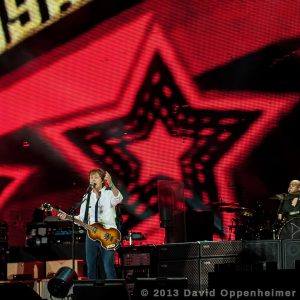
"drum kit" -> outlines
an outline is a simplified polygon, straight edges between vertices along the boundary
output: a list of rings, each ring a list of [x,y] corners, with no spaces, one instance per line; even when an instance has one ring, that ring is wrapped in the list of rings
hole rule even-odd
[[[255,209],[250,208],[241,206],[239,203],[220,203],[214,204],[220,212],[233,213],[235,217],[232,218],[232,222],[229,228],[229,235],[228,239],[231,240],[233,233],[236,240],[252,240],[277,239],[277,231],[274,226],[274,222],[272,222],[272,218],[268,215],[263,207],[262,203],[258,202],[257,201]]]
[[[280,239],[278,240],[287,239],[300,239],[300,218],[299,214],[294,214],[293,217],[289,217],[285,216],[281,221],[277,220],[277,216],[276,215],[276,220],[273,224],[272,226],[274,233],[275,231],[275,235],[274,239]],[[283,201],[286,199],[292,200],[295,196],[294,194],[288,194],[284,193],[282,194],[277,194],[268,198],[268,199],[272,200]],[[278,206],[280,205],[278,202]]]
[[[213,204],[218,211],[235,214],[229,227],[229,235],[228,239],[231,240],[233,233],[236,240],[254,240],[277,239],[300,239],[300,217],[299,215],[287,220],[281,221],[277,221],[277,212],[272,215],[270,211],[265,209],[263,204],[260,202],[256,202],[255,209],[241,206],[239,203],[227,203],[221,202]],[[270,200],[274,200],[278,201],[278,206],[280,205],[279,201],[283,201],[286,194],[277,194],[268,198]]]
[[[279,229],[277,234],[277,238],[280,239],[300,239],[300,217],[295,217],[291,219],[283,223],[283,224]]]

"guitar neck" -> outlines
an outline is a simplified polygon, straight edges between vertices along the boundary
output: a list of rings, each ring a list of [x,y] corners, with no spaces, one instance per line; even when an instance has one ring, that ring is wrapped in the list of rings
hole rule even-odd
[[[87,224],[79,219],[74,217],[74,223],[75,223],[81,226],[87,230],[91,230],[93,228],[88,224]],[[66,214],[66,219],[73,222],[73,217],[70,215]],[[56,209],[52,207],[52,211],[56,212],[57,213],[62,213],[60,212],[66,213],[61,210],[57,209]]]

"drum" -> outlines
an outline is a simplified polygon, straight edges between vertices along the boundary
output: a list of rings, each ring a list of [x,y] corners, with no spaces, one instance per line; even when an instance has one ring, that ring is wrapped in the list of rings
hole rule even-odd
[[[240,224],[242,225],[237,225],[235,229],[235,239],[238,240],[251,240],[255,239],[255,232],[253,228],[249,225],[248,224],[246,225]]]
[[[294,217],[286,222],[279,230],[278,233],[278,239],[300,239],[300,217]]]
[[[272,229],[269,228],[259,227],[256,229],[256,233],[255,236],[256,240],[262,240],[273,239],[275,238],[275,234],[273,233]]]

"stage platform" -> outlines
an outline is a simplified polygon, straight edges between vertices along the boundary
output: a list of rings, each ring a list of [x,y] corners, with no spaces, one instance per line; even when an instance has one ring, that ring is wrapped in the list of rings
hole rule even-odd
[[[84,300],[100,299],[95,295],[114,295],[119,299],[153,299],[173,299],[178,291],[183,298],[211,298],[217,296],[213,294],[230,287],[233,290],[241,289],[242,291],[258,289],[266,292],[255,298],[263,299],[269,293],[282,289],[278,293],[281,299],[299,297],[298,286],[294,278],[300,279],[300,240],[257,240],[253,241],[204,241],[185,243],[174,243],[157,245],[129,246],[118,248],[116,266],[119,278],[114,281],[104,280],[92,281],[86,280],[81,260],[76,260],[76,273],[80,272],[80,280],[76,280],[69,292],[69,296],[75,294],[77,300],[85,298]],[[54,276],[58,269],[62,266],[72,267],[71,261],[38,261],[38,269],[33,262],[7,262],[9,278],[0,282],[0,294],[2,299],[7,291],[18,298],[22,294],[27,294],[26,299],[54,299],[49,293],[47,287],[50,273]],[[51,266],[51,272],[47,273],[46,266]],[[142,295],[146,289],[150,295]],[[226,290],[223,295],[218,295],[226,299]],[[274,284],[266,285],[271,280]],[[239,298],[246,297],[243,293]],[[286,296],[290,291],[291,297]],[[24,264],[30,266],[24,268]],[[23,265],[18,267],[17,263]]]

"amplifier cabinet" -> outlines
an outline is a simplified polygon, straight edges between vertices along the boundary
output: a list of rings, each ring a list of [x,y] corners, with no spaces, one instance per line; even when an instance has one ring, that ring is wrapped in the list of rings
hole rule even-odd
[[[72,268],[72,260],[57,260],[55,261],[47,261],[46,264],[46,277],[49,278],[54,276],[58,270],[62,267],[67,267]],[[75,260],[75,262],[74,269],[77,274],[79,278],[85,276],[85,265],[84,260]]]
[[[235,295],[232,297],[224,297],[227,299],[258,299],[293,299],[291,298],[298,299],[300,290],[299,285],[299,271],[295,270],[275,270],[271,272],[266,270],[250,272],[249,271],[227,272],[217,272],[209,274],[209,290],[213,290],[217,291],[216,294],[220,294],[221,290],[235,291]],[[256,294],[251,297],[250,291],[257,291]],[[276,292],[272,296],[272,291]],[[237,292],[241,294],[237,297]]]
[[[161,277],[186,277],[187,279],[187,284],[189,289],[194,290],[199,290],[200,286],[200,268],[199,259],[184,259],[186,260],[164,261],[160,261],[158,267],[158,276]]]
[[[159,261],[166,260],[177,260],[175,259],[183,260],[188,259],[199,258],[200,254],[200,242],[192,242],[188,243],[173,243],[165,244],[158,246],[158,255]]]
[[[298,264],[300,261],[300,240],[292,240],[288,239],[286,240],[282,240],[282,247],[283,265],[283,269],[298,269],[299,265],[296,266],[296,262]]]
[[[149,266],[151,263],[151,254],[148,252],[142,253],[138,253],[124,253],[122,257],[122,266],[126,267],[129,266]]]
[[[248,241],[244,241],[244,247],[243,252],[241,256],[242,263],[252,264],[254,265],[258,263],[262,263],[265,270],[268,264],[274,263],[278,270],[282,268],[282,257],[281,240],[262,240],[252,241]]]
[[[122,270],[122,278],[126,280],[126,282],[135,282],[133,281],[137,278],[144,278],[157,277],[157,268],[151,268],[148,266],[137,266],[133,267],[123,267]]]
[[[181,260],[169,261],[163,261],[159,262],[158,273],[158,277],[186,277],[188,281],[188,288],[192,290],[205,290],[208,286],[208,274],[222,269],[230,268],[234,265],[238,264],[240,260],[238,256],[219,257],[202,259]],[[220,267],[222,264],[223,268]]]
[[[200,282],[200,290],[204,290],[208,288],[209,278],[209,273],[219,272],[222,270],[231,269],[233,264],[234,266],[238,264],[239,264],[240,260],[238,256],[233,256],[229,257],[220,257],[200,259],[200,276],[199,274]]]
[[[149,245],[145,246],[134,246],[122,247],[118,249],[118,255],[121,261],[121,265],[126,267],[143,266],[149,266],[156,262],[157,258],[157,250],[155,245]]]
[[[122,278],[126,279],[129,282],[134,281],[138,277],[153,277],[157,276],[157,250],[155,245],[149,245],[145,246],[138,246],[122,247],[118,250],[118,254],[120,259],[122,272]]]
[[[241,254],[243,249],[243,242],[241,241],[211,241],[207,242],[200,242],[200,256],[201,258],[210,257],[214,257],[233,256],[237,256]]]
[[[40,279],[45,278],[45,262],[35,261],[31,262],[19,262],[7,263],[7,278],[8,280],[19,279]]]

